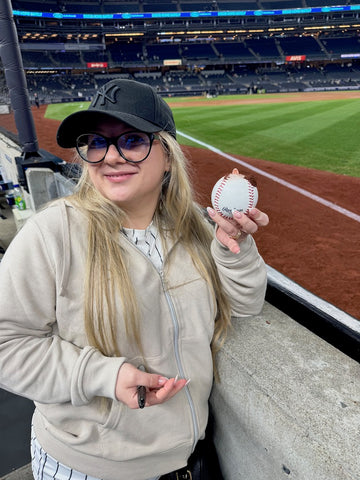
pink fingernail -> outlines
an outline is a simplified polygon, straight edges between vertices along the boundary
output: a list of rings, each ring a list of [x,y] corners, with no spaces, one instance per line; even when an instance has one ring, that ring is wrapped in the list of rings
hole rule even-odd
[[[207,211],[210,217],[212,217],[216,215],[216,211],[212,208],[211,207],[207,207]]]
[[[160,385],[164,385],[169,379],[165,377],[160,377],[158,380],[158,384]]]
[[[234,217],[239,219],[241,218],[243,214],[240,212],[234,209],[232,212],[232,213]]]

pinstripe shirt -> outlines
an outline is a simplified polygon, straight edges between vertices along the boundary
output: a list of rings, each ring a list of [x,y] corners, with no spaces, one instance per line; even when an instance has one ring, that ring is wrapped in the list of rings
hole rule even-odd
[[[141,230],[124,228],[123,229],[124,234],[149,258],[157,269],[160,270],[162,266],[163,262],[163,256],[161,240],[160,240],[156,226],[152,222],[145,230]]]

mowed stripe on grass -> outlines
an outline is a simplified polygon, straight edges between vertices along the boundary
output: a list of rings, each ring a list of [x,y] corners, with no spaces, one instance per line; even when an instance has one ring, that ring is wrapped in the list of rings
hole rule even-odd
[[[185,107],[177,108],[174,104],[173,111],[178,129],[199,140],[216,147],[227,153],[323,170],[353,176],[360,176],[360,143],[358,139],[360,124],[360,98],[339,100],[256,104],[210,105],[204,100],[204,106]],[[69,104],[49,105],[46,116],[60,120],[74,111],[87,108],[89,102],[81,102]],[[179,137],[180,143],[196,145],[183,137]]]
[[[203,141],[232,154],[329,171],[352,176],[360,176],[360,143],[358,139],[360,124],[360,100],[339,100],[274,104],[237,105],[225,107],[221,106],[174,109],[175,118],[179,129],[195,138]]]

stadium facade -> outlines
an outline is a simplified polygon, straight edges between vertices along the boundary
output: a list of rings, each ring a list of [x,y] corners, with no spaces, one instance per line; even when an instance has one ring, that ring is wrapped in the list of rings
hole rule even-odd
[[[322,0],[176,1],[171,2],[144,0],[117,2],[106,0],[69,2],[61,0],[12,0],[12,7],[31,99],[46,103],[88,99],[102,83],[115,76],[133,78],[154,85],[164,96],[191,95],[216,95],[221,94],[360,89],[360,59],[359,20],[360,5],[354,4],[338,5],[334,2]],[[2,103],[6,102],[5,78],[0,74],[0,91]]]

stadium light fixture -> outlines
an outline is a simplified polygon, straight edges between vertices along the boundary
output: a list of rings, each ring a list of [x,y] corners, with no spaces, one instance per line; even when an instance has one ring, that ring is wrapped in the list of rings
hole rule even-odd
[[[108,37],[113,37],[124,36],[129,37],[129,33],[106,33],[105,36]],[[133,33],[132,31],[131,36],[131,37],[138,36],[144,36],[144,33]]]

